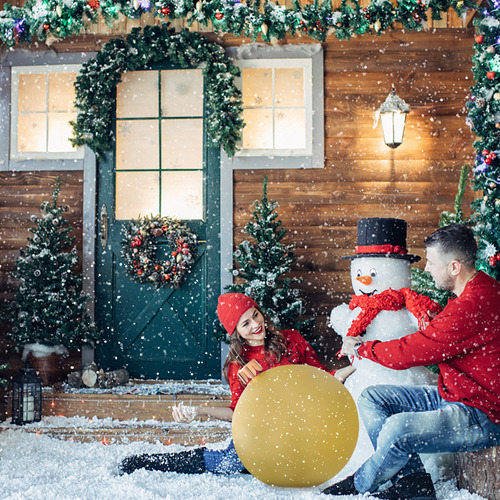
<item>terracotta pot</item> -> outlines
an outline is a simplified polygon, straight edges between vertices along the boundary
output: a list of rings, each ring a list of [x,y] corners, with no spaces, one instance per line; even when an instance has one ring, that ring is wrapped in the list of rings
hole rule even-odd
[[[34,369],[42,380],[44,386],[51,386],[56,383],[64,380],[66,376],[62,366],[62,355],[55,353],[42,357],[37,357],[30,353],[29,353],[27,358],[29,363],[29,366]]]

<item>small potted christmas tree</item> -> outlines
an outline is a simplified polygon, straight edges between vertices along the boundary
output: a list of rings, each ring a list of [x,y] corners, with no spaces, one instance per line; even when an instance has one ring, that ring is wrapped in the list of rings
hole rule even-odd
[[[13,276],[18,282],[13,301],[5,307],[4,319],[12,325],[6,336],[15,342],[17,350],[23,348],[23,359],[30,358],[33,367],[42,366],[50,360],[58,361],[60,355],[66,354],[69,349],[80,349],[82,345],[98,338],[98,332],[85,310],[89,297],[81,291],[82,275],[74,270],[80,259],[73,245],[75,238],[68,235],[73,229],[63,214],[69,208],[65,206],[59,206],[57,202],[60,191],[60,179],[58,179],[52,198],[52,202],[46,201],[41,205],[41,217],[31,216],[35,226],[29,229],[33,236],[27,238],[28,244],[16,260]],[[45,384],[49,385],[57,380],[50,376],[52,372],[56,375],[59,370],[55,368],[46,368]],[[44,379],[43,369],[39,375]],[[55,376],[62,378],[62,372]]]

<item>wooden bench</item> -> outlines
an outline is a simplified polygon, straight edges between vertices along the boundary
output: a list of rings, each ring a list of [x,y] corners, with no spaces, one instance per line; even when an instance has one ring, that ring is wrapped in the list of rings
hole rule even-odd
[[[461,489],[466,489],[472,493],[480,495],[489,500],[500,500],[500,446],[473,452],[457,453],[455,456],[455,467],[458,486]]]

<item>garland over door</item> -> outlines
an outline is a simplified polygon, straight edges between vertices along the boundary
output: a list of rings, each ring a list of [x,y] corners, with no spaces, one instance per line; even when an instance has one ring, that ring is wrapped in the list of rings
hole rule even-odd
[[[203,379],[220,377],[220,349],[212,334],[219,288],[219,153],[217,148],[207,146],[204,116],[204,91],[202,70],[198,69],[179,69],[163,67],[126,73],[117,88],[115,129],[116,149],[99,166],[98,191],[98,209],[97,290],[96,313],[99,327],[104,331],[104,338],[97,350],[98,361],[106,369],[127,368],[133,378],[156,379]],[[182,221],[198,238],[196,262],[177,290],[167,285],[157,290],[148,284],[139,284],[124,273],[124,263],[121,253],[123,234],[121,230],[124,223],[138,216],[169,216]],[[167,260],[172,250],[163,238],[159,238],[156,258]]]

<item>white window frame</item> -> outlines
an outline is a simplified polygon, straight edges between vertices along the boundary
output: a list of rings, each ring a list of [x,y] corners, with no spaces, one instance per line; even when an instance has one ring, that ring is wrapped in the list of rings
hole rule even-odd
[[[273,58],[271,59],[252,59],[236,61],[241,70],[245,68],[271,68],[272,70],[285,68],[288,69],[295,68],[303,70],[304,80],[304,90],[305,128],[305,148],[299,149],[256,149],[244,148],[240,142],[240,150],[236,152],[236,157],[272,156],[276,155],[281,156],[312,156],[312,117],[313,113],[312,102],[312,58],[277,59]],[[242,76],[234,81],[242,90]],[[273,86],[273,111],[275,110],[274,93],[274,83]],[[273,133],[274,131],[274,111],[273,113]]]
[[[14,161],[35,160],[76,160],[84,158],[84,147],[79,147],[73,152],[20,152],[17,150],[18,134],[18,106],[19,84],[19,74],[37,74],[64,73],[79,73],[82,66],[81,64],[64,64],[62,65],[34,66],[13,66],[11,76],[11,111],[10,146],[10,160]]]

